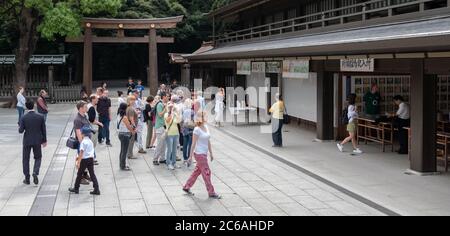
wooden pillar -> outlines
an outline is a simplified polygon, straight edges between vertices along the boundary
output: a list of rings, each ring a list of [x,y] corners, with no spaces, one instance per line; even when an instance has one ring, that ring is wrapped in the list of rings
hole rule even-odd
[[[411,143],[415,145],[410,148],[411,152],[411,158],[410,169],[420,173],[431,173],[436,172],[436,119],[437,121],[436,94],[437,76],[424,75],[424,59],[415,59],[411,61],[411,105],[411,124],[412,138]]]
[[[334,140],[334,79],[333,74],[325,71],[325,61],[319,61],[315,63],[315,67],[313,67],[317,73],[317,139],[322,141],[329,140]]]
[[[156,95],[158,88],[158,73],[157,42],[156,29],[152,27],[149,31],[149,67],[148,80],[148,84],[151,96],[152,95]]]
[[[48,65],[48,89],[47,91],[50,97],[52,97],[53,93],[54,77],[54,68],[51,64],[49,67]]]
[[[92,32],[91,28],[87,27],[85,29],[84,36],[84,40],[83,71],[83,84],[86,88],[87,89],[87,93],[90,94],[92,93]]]

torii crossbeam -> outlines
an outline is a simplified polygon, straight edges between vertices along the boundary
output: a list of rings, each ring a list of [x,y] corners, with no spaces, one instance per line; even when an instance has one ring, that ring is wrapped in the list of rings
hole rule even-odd
[[[92,43],[149,43],[149,60],[148,83],[151,94],[156,94],[158,85],[158,74],[157,43],[173,43],[175,39],[157,36],[156,31],[158,29],[164,29],[175,28],[179,22],[183,21],[183,16],[176,16],[176,17],[145,19],[119,19],[97,18],[84,18],[82,21],[82,26],[84,30],[84,35],[77,38],[66,38],[66,42],[73,43],[84,43],[83,77],[83,85],[87,87],[88,93],[92,93]],[[93,36],[92,29],[108,29],[117,30],[117,37],[103,37]],[[149,35],[142,37],[126,37],[124,33],[124,29],[148,29]]]

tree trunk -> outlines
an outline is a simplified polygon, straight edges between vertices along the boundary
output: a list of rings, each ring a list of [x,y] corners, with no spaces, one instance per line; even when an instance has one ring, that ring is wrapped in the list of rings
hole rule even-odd
[[[16,97],[15,95],[18,91],[20,86],[26,88],[27,77],[27,73],[29,68],[29,62],[30,58],[34,51],[38,40],[38,36],[37,27],[39,23],[39,17],[37,13],[33,10],[28,8],[23,8],[20,14],[20,18],[18,22],[18,28],[19,38],[18,47],[15,54],[15,67],[14,82],[13,80],[15,90],[12,97],[12,102],[11,106],[14,107],[16,102]]]

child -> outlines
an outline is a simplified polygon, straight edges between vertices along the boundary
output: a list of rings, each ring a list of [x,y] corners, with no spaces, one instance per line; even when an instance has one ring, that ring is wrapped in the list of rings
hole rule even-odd
[[[349,136],[343,140],[340,144],[338,142],[337,146],[340,152],[344,152],[344,145],[349,142],[351,141],[353,146],[353,153],[356,154],[362,154],[362,152],[357,146],[356,134],[357,132],[357,122],[356,120],[358,116],[357,110],[355,105],[356,101],[356,94],[350,94],[347,98],[348,103],[347,114],[348,119],[347,130],[349,134]]]
[[[138,80],[138,86],[137,84],[136,89],[139,93],[139,98],[142,99],[142,94],[145,89],[143,85],[142,84],[142,80]]]
[[[86,169],[88,169],[90,177],[93,183],[94,190],[89,193],[92,195],[100,195],[100,192],[97,179],[94,170],[94,158],[95,152],[94,145],[90,138],[92,134],[92,129],[88,126],[83,126],[81,130],[82,135],[83,139],[80,145],[79,150],[79,154],[76,161],[76,165],[78,169],[76,180],[73,188],[69,188],[69,192],[77,194],[79,193],[80,183],[84,173]]]

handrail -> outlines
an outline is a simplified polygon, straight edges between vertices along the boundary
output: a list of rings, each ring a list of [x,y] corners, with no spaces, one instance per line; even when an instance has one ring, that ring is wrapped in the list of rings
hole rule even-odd
[[[244,40],[249,37],[253,38],[255,35],[259,35],[259,37],[263,37],[267,34],[271,35],[271,32],[279,32],[276,34],[282,34],[283,30],[290,29],[293,31],[300,31],[295,29],[302,26],[308,28],[308,25],[320,23],[324,26],[325,23],[329,21],[341,19],[349,17],[363,15],[363,20],[365,20],[365,15],[368,14],[403,7],[411,6],[419,4],[424,4],[435,0],[413,0],[406,2],[397,3],[393,4],[392,1],[386,0],[374,0],[366,2],[351,5],[333,9],[298,17],[275,22],[263,25],[255,26],[245,29],[235,31],[215,37],[214,40],[220,42],[218,43],[233,41],[239,41]],[[352,12],[347,14],[341,14],[346,11]]]

